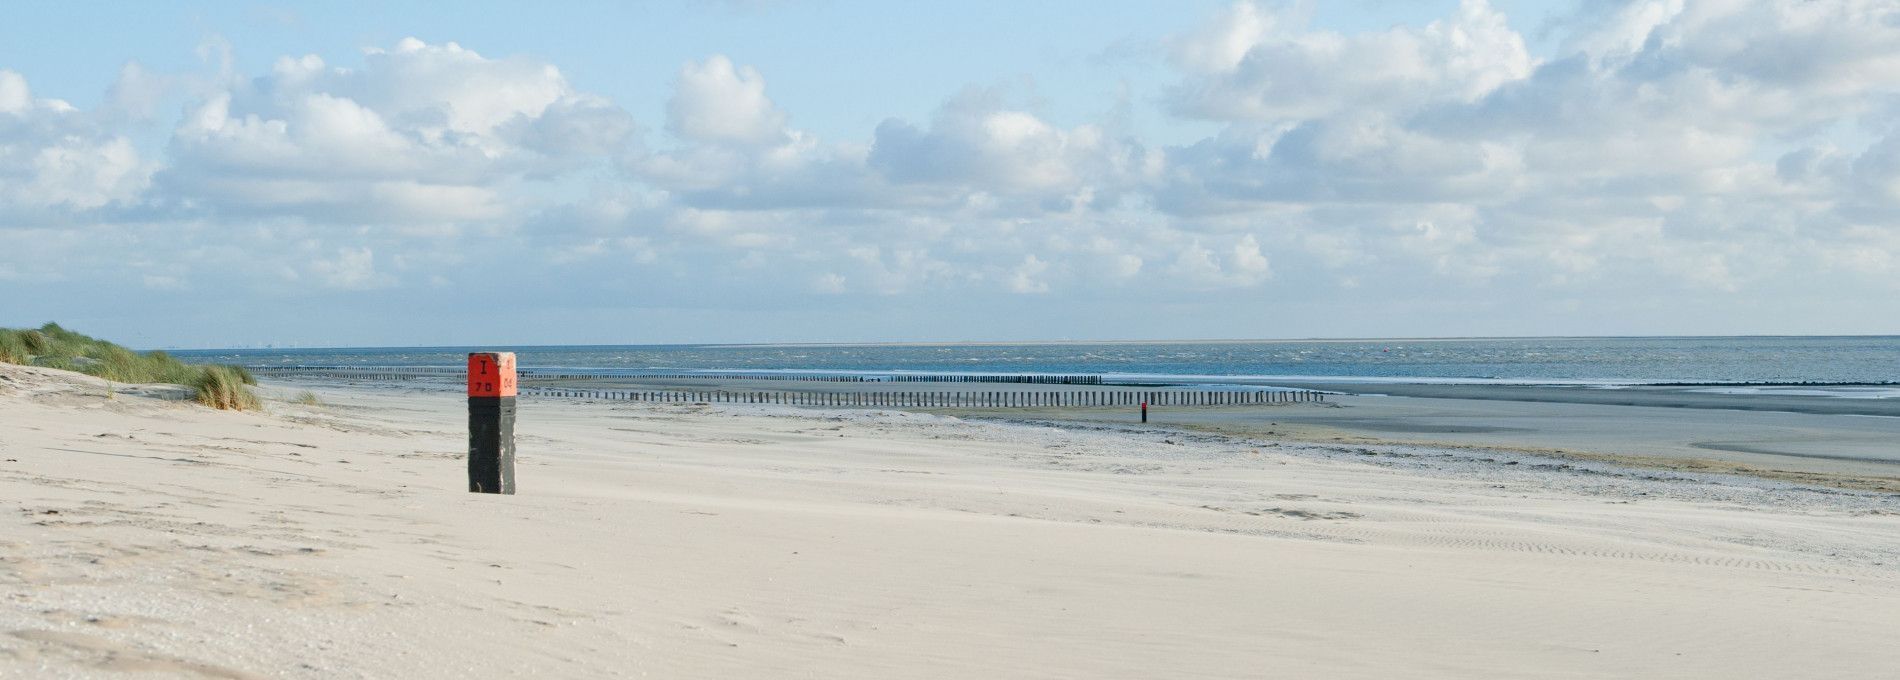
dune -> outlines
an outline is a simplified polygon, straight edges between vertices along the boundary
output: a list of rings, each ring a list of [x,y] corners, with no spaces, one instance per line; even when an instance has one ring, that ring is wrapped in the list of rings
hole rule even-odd
[[[1381,464],[1400,451],[1112,429],[976,422],[905,412],[523,400],[519,424],[518,496],[465,493],[462,395],[428,390],[317,388],[315,405],[287,399],[304,388],[267,384],[265,412],[221,412],[170,399],[164,388],[109,388],[98,380],[54,370],[0,365],[0,492],[11,509],[0,520],[0,677],[180,676],[193,677],[1219,678],[1296,677],[1889,677],[1900,664],[1900,517],[1895,496],[1717,477],[1587,476],[1519,469],[1487,474]]]

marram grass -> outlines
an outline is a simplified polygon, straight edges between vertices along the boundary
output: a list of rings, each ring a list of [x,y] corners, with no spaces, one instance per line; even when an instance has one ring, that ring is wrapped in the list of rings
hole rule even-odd
[[[202,371],[190,385],[195,389],[197,402],[213,408],[229,410],[251,410],[261,407],[259,399],[248,387],[239,370],[229,366],[205,366]]]
[[[28,361],[31,354],[22,333],[11,330],[0,330],[0,362],[19,364],[24,364]]]
[[[49,323],[38,329],[0,329],[0,362],[48,367],[85,373],[116,383],[169,383],[193,387],[198,402],[215,408],[242,410],[260,408],[261,402],[248,386],[256,384],[255,376],[242,367],[216,365],[210,366],[186,364],[160,351],[137,353],[116,344],[67,330],[54,323]]]

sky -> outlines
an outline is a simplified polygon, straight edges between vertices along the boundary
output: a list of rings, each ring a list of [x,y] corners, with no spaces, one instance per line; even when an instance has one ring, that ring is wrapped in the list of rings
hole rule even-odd
[[[875,2],[763,0],[693,3],[473,3],[451,10],[393,3],[24,3],[0,22],[0,326],[62,325],[141,347],[952,341],[1573,335],[1900,334],[1900,0],[1160,2]]]

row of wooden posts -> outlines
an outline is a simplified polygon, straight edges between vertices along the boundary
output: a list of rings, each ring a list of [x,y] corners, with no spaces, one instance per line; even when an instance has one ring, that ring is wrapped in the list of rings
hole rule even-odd
[[[789,374],[731,374],[687,373],[665,374],[638,373],[574,372],[545,369],[518,369],[520,379],[547,380],[761,380],[857,383],[895,382],[1096,385],[1105,384],[1100,375],[973,374],[889,374],[878,376]],[[459,370],[431,366],[425,367],[278,366],[254,369],[262,372],[324,374],[363,379],[397,379],[437,375],[459,375]]]
[[[424,376],[448,375],[449,374],[426,373],[361,372],[321,371],[263,371],[267,376],[276,373],[295,373],[302,376],[327,376],[360,380],[403,380],[412,379]]]
[[[698,379],[730,381],[737,380],[773,380],[852,383],[914,382],[923,383],[992,383],[1015,384],[1091,385],[1105,384],[1100,375],[975,374],[886,374],[874,376],[853,376],[790,374],[650,374],[566,373],[542,370],[523,369],[520,374],[525,379],[610,380]]]
[[[248,368],[254,372],[268,374],[330,375],[341,377],[374,380],[387,380],[442,376],[461,376],[461,370],[436,367],[360,367],[304,366],[266,366]]]
[[[521,396],[677,403],[741,403],[852,407],[995,408],[1133,406],[1145,403],[1154,406],[1216,406],[1324,402],[1326,393],[1304,390],[1272,391],[1193,391],[1175,390],[1153,391],[1050,391],[941,392],[937,391],[842,392],[668,391],[583,390],[562,388],[523,387]]]
[[[1008,383],[1031,384],[1092,385],[1103,385],[1103,378],[1097,375],[1008,375],[988,374],[984,375],[968,374],[893,374],[883,380],[889,382],[962,383]]]
[[[517,374],[521,380],[669,380],[691,379],[712,380],[778,380],[851,383],[877,382],[877,379],[860,376],[832,376],[769,374],[750,375],[730,374],[618,374],[598,372],[579,373],[542,369],[518,369]],[[371,380],[386,380],[441,376],[460,376],[460,370],[437,367],[353,367],[329,366],[299,366],[295,367],[263,367],[252,370],[267,373],[291,373],[309,375],[322,375]]]
[[[618,374],[593,372],[583,373],[571,373],[541,369],[522,369],[520,373],[521,379],[553,380],[686,380],[690,379],[707,380],[771,380],[851,383],[877,382],[880,380],[863,376],[774,374],[710,374],[702,373],[680,374]]]

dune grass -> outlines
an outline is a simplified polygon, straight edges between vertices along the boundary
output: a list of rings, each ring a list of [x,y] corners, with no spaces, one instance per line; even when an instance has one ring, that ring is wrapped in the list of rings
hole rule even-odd
[[[256,385],[255,377],[246,369],[234,366],[185,364],[162,351],[138,353],[113,343],[65,329],[53,322],[36,329],[0,329],[0,362],[47,367],[75,371],[99,377],[115,383],[167,383],[187,386],[195,389],[197,401],[213,408],[243,410],[259,408],[261,403],[249,386]]]
[[[204,366],[201,373],[189,385],[195,389],[197,402],[213,408],[228,410],[252,410],[261,407],[261,401],[248,387],[239,370],[229,366]]]

